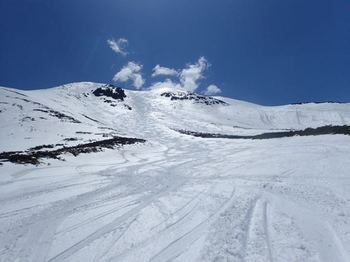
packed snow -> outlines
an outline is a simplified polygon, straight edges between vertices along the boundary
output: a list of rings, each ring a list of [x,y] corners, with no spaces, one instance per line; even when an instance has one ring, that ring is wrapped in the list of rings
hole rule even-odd
[[[209,101],[218,100],[224,103],[205,103],[206,99],[189,93],[187,99],[174,99],[162,94],[176,91],[164,88],[146,91],[126,91],[123,99],[93,95],[97,88],[114,88],[96,83],[76,83],[44,90],[26,91],[0,87],[0,152],[25,151],[37,146],[48,145],[60,148],[106,139],[115,136],[140,138],[147,141],[75,156],[65,153],[61,159],[40,159],[40,165],[20,164],[3,161],[0,170],[0,261],[138,261],[296,261],[350,261],[350,135],[299,136],[264,140],[210,138],[194,137],[179,133],[175,130],[236,135],[251,135],[277,131],[297,130],[328,125],[350,125],[350,104],[331,103],[291,105],[268,107],[222,97],[207,97]],[[177,91],[184,97],[183,91]]]

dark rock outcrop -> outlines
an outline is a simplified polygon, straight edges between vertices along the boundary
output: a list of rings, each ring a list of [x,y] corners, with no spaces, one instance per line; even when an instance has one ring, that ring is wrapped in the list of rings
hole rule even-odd
[[[188,100],[198,103],[209,105],[213,105],[218,104],[227,105],[227,103],[221,100],[208,96],[199,95],[194,93],[188,92],[179,92],[175,93],[171,92],[165,92],[161,94],[161,96],[171,98],[169,99],[173,101],[176,100]]]
[[[52,148],[53,146],[49,145],[45,145],[34,147],[26,151],[18,151],[0,152],[0,162],[10,162],[20,164],[31,164],[36,165],[40,164],[40,160],[44,158],[51,159],[61,159],[60,155],[67,153],[69,153],[75,156],[84,153],[98,152],[106,148],[112,149],[118,146],[139,143],[144,143],[146,140],[141,139],[125,137],[121,137],[115,136],[115,137],[108,139],[98,141],[75,145],[76,146],[63,147],[58,149],[48,150],[39,150],[46,148]]]
[[[208,133],[196,132],[184,130],[176,130],[180,133],[197,137],[206,138],[215,138],[238,139],[267,139],[287,137],[300,136],[311,136],[331,134],[335,134],[350,135],[350,126],[346,125],[342,126],[333,126],[329,125],[315,128],[309,128],[302,130],[295,130],[280,132],[274,132],[264,133],[256,135],[245,136],[239,135],[232,135],[222,134]]]
[[[117,100],[124,101],[124,97],[125,99],[126,97],[124,90],[122,88],[116,87],[110,84],[108,84],[98,88],[92,92],[94,95],[99,97],[100,96],[110,97]]]
[[[299,102],[289,104],[291,105],[298,105],[313,104],[348,104],[348,102],[336,101],[312,101],[310,102]]]

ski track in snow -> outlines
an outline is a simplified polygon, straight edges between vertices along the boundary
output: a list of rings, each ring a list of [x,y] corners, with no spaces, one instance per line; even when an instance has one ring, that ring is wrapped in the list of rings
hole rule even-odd
[[[314,261],[350,261],[350,147],[350,136],[293,137],[261,141],[213,139],[203,139],[179,134],[166,127],[159,118],[165,115],[136,95],[131,106],[136,109],[127,125],[130,130],[142,132],[147,140],[145,145],[132,145],[124,148],[75,157],[67,156],[67,162],[51,161],[49,166],[21,166],[9,164],[1,167],[0,188],[0,261],[33,261],[37,262],[84,261],[252,261],[287,262]],[[264,123],[273,126],[274,117],[263,112],[257,116]],[[297,123],[301,123],[303,116],[301,111],[295,111]]]
[[[319,183],[316,172],[302,180],[302,174],[298,175],[299,170],[283,170],[283,165],[277,166],[270,161],[277,152],[268,153],[263,146],[257,148],[251,143],[234,143],[194,140],[175,146],[181,153],[168,156],[169,149],[162,148],[157,160],[138,151],[120,154],[122,164],[101,166],[101,170],[89,173],[83,165],[45,168],[39,170],[31,169],[14,173],[12,182],[0,186],[28,185],[1,198],[1,244],[0,261],[102,261],[293,261],[329,261],[335,258],[339,261],[349,261],[349,201],[324,183],[328,178],[331,186],[335,178],[320,175],[323,183]],[[339,188],[348,186],[345,175]],[[300,155],[300,163],[294,162],[296,168],[300,164],[307,164]],[[51,175],[55,182],[49,183]],[[185,148],[191,148],[187,154]],[[194,248],[198,249],[194,256]],[[281,168],[279,173],[274,170]],[[328,150],[333,150],[331,145]]]

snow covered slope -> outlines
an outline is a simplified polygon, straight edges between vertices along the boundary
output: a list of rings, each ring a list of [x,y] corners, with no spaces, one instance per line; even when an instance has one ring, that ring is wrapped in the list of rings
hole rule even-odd
[[[21,150],[42,144],[64,143],[68,140],[87,141],[116,134],[134,136],[144,138],[156,137],[160,133],[165,132],[170,133],[169,129],[183,129],[193,131],[232,134],[257,134],[265,131],[278,130],[301,129],[329,125],[343,125],[350,124],[350,104],[331,104],[333,103],[293,105],[266,107],[222,97],[213,98],[167,89],[160,89],[149,91],[136,91],[122,90],[124,96],[114,98],[107,94],[93,94],[101,88],[112,91],[114,87],[93,83],[75,83],[49,89],[30,91],[23,91],[7,88],[0,88],[0,108],[1,112],[0,135],[0,151],[15,150]],[[150,134],[146,133],[147,128],[152,130]]]
[[[25,91],[0,87],[0,152],[21,151],[25,152],[62,151],[118,137],[144,139],[146,143],[134,143],[74,157],[71,153],[62,153],[59,159],[42,158],[39,165],[22,165],[5,162],[0,167],[0,261],[350,261],[350,135],[331,135],[279,138],[267,140],[249,140],[191,137],[175,130],[233,135],[251,135],[333,125],[350,125],[350,104],[324,103],[267,107],[221,97],[206,97],[179,90],[161,89],[146,91],[134,91],[118,89],[108,85],[93,83],[75,83],[45,90]]]

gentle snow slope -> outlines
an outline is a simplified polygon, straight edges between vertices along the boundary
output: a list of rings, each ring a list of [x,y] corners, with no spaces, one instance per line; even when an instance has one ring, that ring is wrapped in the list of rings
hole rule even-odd
[[[180,134],[175,129],[230,134],[258,134],[263,132],[321,126],[350,124],[350,104],[312,104],[266,107],[220,97],[216,98],[227,103],[210,105],[193,100],[173,100],[161,94],[172,90],[127,91],[124,101],[104,101],[113,99],[94,96],[91,92],[103,84],[77,83],[46,90],[22,91],[6,88],[0,88],[0,151],[26,150],[32,147],[45,144],[73,145],[116,135],[147,139],[146,144],[137,144],[97,153],[64,157],[66,161],[46,160],[39,166],[4,163],[0,168],[0,261],[259,261],[350,261],[350,136],[332,135],[255,140],[204,139]]]

